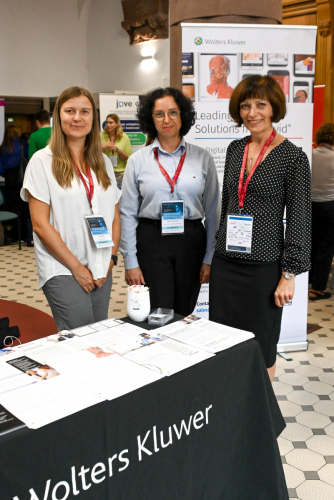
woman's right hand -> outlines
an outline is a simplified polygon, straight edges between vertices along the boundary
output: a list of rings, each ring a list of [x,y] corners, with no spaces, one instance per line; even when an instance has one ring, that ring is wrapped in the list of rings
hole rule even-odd
[[[103,151],[107,149],[112,150],[112,149],[114,145],[111,141],[107,141],[109,142],[105,142],[102,146]]]
[[[131,269],[125,270],[125,280],[128,285],[135,285],[133,284],[140,285],[145,285],[145,282],[144,277],[139,266]]]
[[[92,274],[86,267],[79,263],[77,267],[71,272],[73,272],[73,276],[86,293],[89,294],[95,287]]]

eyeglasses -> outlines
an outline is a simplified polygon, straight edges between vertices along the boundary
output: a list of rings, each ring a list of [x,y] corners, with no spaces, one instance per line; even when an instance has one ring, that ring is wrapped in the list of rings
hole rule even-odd
[[[177,119],[181,112],[179,110],[175,110],[171,109],[173,110],[168,110],[166,114],[162,111],[158,111],[152,114],[153,118],[154,118],[159,121],[163,120],[165,117],[165,115],[168,115],[169,118],[173,120]]]

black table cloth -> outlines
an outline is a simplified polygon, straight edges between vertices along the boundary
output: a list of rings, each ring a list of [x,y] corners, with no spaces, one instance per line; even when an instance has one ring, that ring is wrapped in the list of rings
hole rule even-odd
[[[22,429],[0,437],[0,496],[2,500],[181,500],[289,500],[276,438],[285,425],[269,381],[259,346],[255,340],[249,340],[195,366],[109,402],[104,402],[37,430]]]

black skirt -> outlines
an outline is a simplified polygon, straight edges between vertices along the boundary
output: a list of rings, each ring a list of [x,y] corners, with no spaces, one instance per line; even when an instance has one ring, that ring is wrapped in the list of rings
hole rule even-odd
[[[283,308],[277,307],[274,300],[274,294],[281,277],[281,262],[263,262],[228,258],[215,251],[212,263],[210,275],[209,300],[209,317],[211,321],[252,332],[260,345],[267,368],[273,366],[276,360],[276,349],[280,333],[282,313]]]

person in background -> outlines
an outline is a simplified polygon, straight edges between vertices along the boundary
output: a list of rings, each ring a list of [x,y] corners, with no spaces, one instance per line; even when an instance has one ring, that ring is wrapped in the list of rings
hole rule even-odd
[[[213,157],[207,150],[192,144],[186,143],[184,137],[195,122],[195,113],[193,104],[180,90],[173,88],[158,88],[146,95],[139,105],[138,118],[142,131],[150,136],[154,142],[130,156],[125,172],[120,206],[122,229],[120,249],[124,257],[125,267],[125,278],[128,285],[145,284],[150,288],[151,309],[160,307],[172,309],[178,314],[186,316],[194,311],[201,284],[209,282],[210,270],[220,212],[220,196],[217,172]],[[162,202],[164,202],[165,220],[171,215],[170,228],[162,234],[162,215],[163,209]],[[174,233],[175,220],[181,228],[178,234]],[[183,202],[183,212],[180,217],[180,201]]]
[[[28,165],[21,193],[22,198],[29,203],[34,232],[35,251],[39,278],[39,288],[43,288],[59,331],[68,330],[102,320],[107,319],[112,281],[112,270],[117,261],[117,253],[120,236],[120,221],[118,207],[119,192],[112,166],[107,156],[102,153],[96,107],[92,96],[85,88],[71,87],[62,92],[56,102],[53,117],[53,128],[50,144],[45,148],[35,153]],[[89,213],[99,214],[103,217],[113,245],[97,249],[85,217]]]
[[[21,235],[21,239],[24,240],[27,238],[27,227],[25,219],[24,204],[20,198],[20,190],[22,186],[18,179],[20,162],[21,160],[21,145],[22,143],[23,153],[26,158],[28,157],[28,144],[26,140],[20,141],[18,132],[14,125],[8,125],[5,129],[4,138],[0,148],[0,175],[5,178],[5,201],[9,211],[17,214],[20,219]],[[13,241],[17,241],[19,237],[17,219],[10,222],[12,226],[11,235]]]
[[[312,163],[312,235],[311,268],[309,279],[311,286],[309,293],[309,300],[313,301],[331,298],[331,293],[326,291],[331,265],[334,253],[334,123],[326,123],[321,126],[316,133],[315,140],[319,147],[313,150]]]
[[[128,158],[132,153],[132,149],[129,137],[123,130],[120,120],[117,114],[109,114],[106,119],[104,130],[100,134],[103,152],[109,157],[113,165],[118,187],[120,190],[122,185],[123,177]]]
[[[30,135],[29,142],[29,160],[35,152],[46,147],[50,139],[51,135],[50,119],[50,115],[48,111],[43,109],[39,111],[35,114],[36,125],[38,130],[34,132]]]
[[[276,347],[279,339],[283,306],[293,299],[295,287],[295,276],[310,269],[311,232],[311,176],[309,162],[305,152],[275,131],[273,124],[283,119],[286,113],[286,100],[280,85],[270,76],[255,75],[245,79],[236,86],[229,104],[229,112],[238,127],[245,126],[251,134],[242,139],[233,141],[227,148],[222,197],[222,211],[211,272],[209,295],[210,310],[209,319],[215,322],[254,333],[255,339],[259,342],[270,379],[274,378],[276,363]],[[286,226],[285,239],[283,219],[286,208]]]
[[[22,141],[27,141],[27,143],[29,143],[30,135],[32,135],[28,132],[24,132],[20,135],[19,139],[22,143]]]

